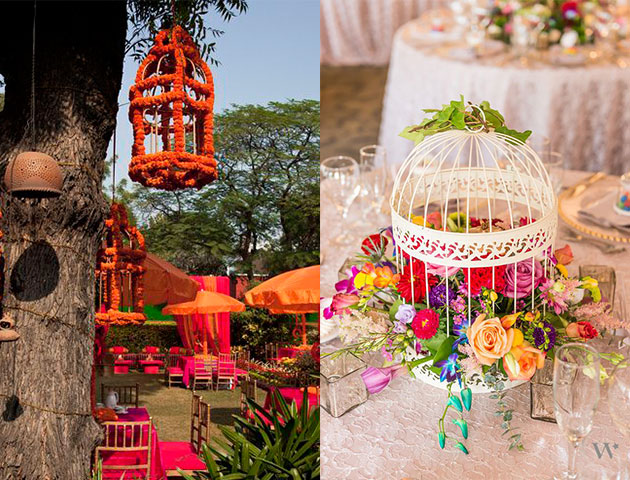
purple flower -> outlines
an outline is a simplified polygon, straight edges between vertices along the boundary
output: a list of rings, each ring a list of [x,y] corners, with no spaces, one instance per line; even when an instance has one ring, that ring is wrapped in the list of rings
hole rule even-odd
[[[394,324],[393,331],[396,333],[405,333],[407,330],[407,325],[404,323],[399,321],[395,321]]]
[[[401,304],[398,309],[395,315],[395,319],[404,324],[410,323],[414,318],[417,313],[413,305],[407,304]]]
[[[448,300],[455,298],[455,291],[452,289],[447,287],[445,283],[443,283],[433,287],[429,293],[429,302],[430,306],[434,308],[438,308],[446,305],[448,296]]]
[[[548,321],[543,321],[540,325],[533,330],[533,334],[534,342],[535,346],[541,350],[546,352],[553,348],[555,344],[556,338],[556,331],[554,327]]]
[[[336,283],[335,286],[337,293],[354,294],[358,294],[358,292],[354,285],[354,280],[356,276],[361,270],[356,266],[352,266],[351,268],[346,270],[347,278]]]
[[[466,302],[464,298],[464,297],[459,296],[450,301],[450,306],[455,312],[459,313],[463,313],[466,307]]]
[[[542,265],[537,260],[524,260],[517,263],[516,267],[512,264],[507,265],[504,278],[506,285],[503,294],[510,298],[515,298],[519,299],[528,296],[534,289],[538,287],[544,278],[544,271]]]

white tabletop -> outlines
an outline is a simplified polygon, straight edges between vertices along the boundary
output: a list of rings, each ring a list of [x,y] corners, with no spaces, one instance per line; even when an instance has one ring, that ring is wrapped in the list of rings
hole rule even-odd
[[[398,136],[405,126],[419,123],[423,119],[422,109],[436,108],[463,95],[467,101],[478,103],[485,100],[502,113],[510,127],[519,130],[531,129],[536,135],[550,138],[553,149],[563,154],[569,168],[620,174],[630,169],[630,97],[630,67],[630,60],[575,67],[526,65],[472,59],[463,61],[441,54],[439,44],[419,42],[413,33],[421,27],[418,23],[427,20],[415,20],[401,26],[394,38],[383,108],[379,142],[387,148],[389,160],[394,164],[401,164],[414,144]]]
[[[437,441],[437,422],[442,412],[447,395],[444,391],[405,376],[394,379],[384,391],[370,397],[366,403],[340,418],[333,418],[324,411],[321,420],[321,443],[322,479],[396,479],[409,478],[425,480],[480,479],[486,480],[545,479],[560,472],[567,461],[567,448],[557,425],[530,419],[530,387],[527,383],[508,392],[508,402],[514,413],[512,424],[523,436],[524,452],[508,451],[499,421],[493,415],[497,402],[483,395],[473,396],[473,408],[466,415],[470,433],[466,444],[470,451],[468,456],[450,446],[441,451]],[[628,457],[630,446],[612,424],[604,392],[595,419],[593,430],[584,442],[577,463],[583,471],[588,470],[588,479],[614,478],[614,474]],[[362,220],[356,229],[357,243],[344,249],[330,245],[330,239],[339,233],[338,216],[322,192],[322,252],[321,289],[323,297],[333,295],[338,271],[347,256],[356,251],[364,233],[373,233],[377,228],[386,226],[387,216]],[[617,275],[630,285],[630,255],[628,251],[607,256],[586,243],[571,243],[576,259],[570,269],[575,274],[579,263],[610,265],[616,268]],[[567,172],[564,179],[567,185],[574,184],[585,176],[586,172]],[[559,234],[558,245],[566,243]]]

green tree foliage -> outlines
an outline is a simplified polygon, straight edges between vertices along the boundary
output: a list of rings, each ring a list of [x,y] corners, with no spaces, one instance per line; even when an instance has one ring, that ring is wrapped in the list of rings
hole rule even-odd
[[[117,196],[133,211],[133,216],[141,227],[151,251],[189,272],[204,274],[223,274],[229,270],[250,275],[254,273],[276,273],[317,263],[319,256],[319,102],[311,100],[294,100],[283,103],[272,102],[265,106],[255,105],[234,106],[215,117],[215,139],[216,157],[219,163],[220,179],[199,191],[186,190],[174,192],[160,191],[119,183]]]

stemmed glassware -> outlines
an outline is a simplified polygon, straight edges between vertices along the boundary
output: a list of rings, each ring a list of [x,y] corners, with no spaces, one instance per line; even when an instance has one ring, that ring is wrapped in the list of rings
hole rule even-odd
[[[596,350],[584,343],[568,343],[559,348],[556,353],[554,363],[554,378],[553,387],[555,416],[559,427],[569,443],[568,462],[568,470],[560,477],[555,478],[573,480],[578,478],[576,467],[576,453],[583,440],[591,430],[592,426],[593,416],[599,400],[600,386],[600,357]]]
[[[369,145],[361,148],[359,161],[360,171],[361,189],[360,193],[363,205],[365,208],[363,215],[380,214],[385,199],[388,180],[388,173],[386,155],[386,151],[384,147],[379,145]]]
[[[345,156],[336,156],[328,158],[321,162],[320,169],[320,178],[326,195],[332,202],[340,214],[342,221],[341,227],[345,232],[333,239],[333,243],[340,244],[345,244],[350,242],[354,238],[347,231],[347,225],[345,225],[350,207],[360,192],[360,172],[359,165],[356,160],[351,157]]]

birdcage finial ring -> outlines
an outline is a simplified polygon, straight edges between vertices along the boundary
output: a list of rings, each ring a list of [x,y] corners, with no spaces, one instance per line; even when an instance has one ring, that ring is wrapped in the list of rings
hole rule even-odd
[[[472,111],[477,110],[479,113],[481,124],[477,128],[473,129],[466,124],[465,129],[472,133],[477,133],[483,131],[486,127],[485,128],[486,122],[486,118],[484,113],[480,106],[476,104],[469,103],[464,109],[464,114],[469,108]]]

